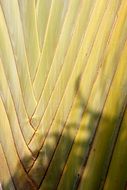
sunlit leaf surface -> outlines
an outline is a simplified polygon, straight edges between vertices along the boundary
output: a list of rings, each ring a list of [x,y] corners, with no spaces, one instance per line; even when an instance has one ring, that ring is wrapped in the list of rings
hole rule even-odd
[[[73,190],[125,190],[127,183],[127,77],[127,0],[17,0],[0,0],[0,189],[7,190]]]

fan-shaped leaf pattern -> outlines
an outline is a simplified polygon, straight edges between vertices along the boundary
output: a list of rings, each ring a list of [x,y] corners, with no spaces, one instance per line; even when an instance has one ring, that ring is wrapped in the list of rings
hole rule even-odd
[[[0,0],[0,188],[7,189],[28,189],[52,190],[56,189],[63,190],[79,189],[92,190],[100,189],[111,190],[117,189],[121,190],[125,189],[127,178],[127,155],[126,151],[127,145],[126,141],[127,113],[126,109],[127,101],[127,10],[127,0],[121,0],[26,0]]]

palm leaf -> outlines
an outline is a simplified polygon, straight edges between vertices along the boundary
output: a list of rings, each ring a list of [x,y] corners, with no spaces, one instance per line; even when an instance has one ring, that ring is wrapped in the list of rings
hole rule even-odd
[[[96,190],[100,189],[111,190],[117,189],[121,190],[125,189],[127,178],[126,130],[127,122],[126,110],[127,100],[127,31],[127,5],[126,0],[60,0],[0,0],[0,188],[7,189],[30,189],[51,190],[53,189],[66,190],[75,189]]]

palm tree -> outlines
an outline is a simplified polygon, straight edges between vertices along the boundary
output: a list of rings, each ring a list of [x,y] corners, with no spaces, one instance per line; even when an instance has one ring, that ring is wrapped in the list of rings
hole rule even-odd
[[[35,190],[71,190],[75,189],[84,190],[125,190],[127,182],[127,108],[127,35],[127,0],[19,0],[0,0],[0,189],[15,190]]]

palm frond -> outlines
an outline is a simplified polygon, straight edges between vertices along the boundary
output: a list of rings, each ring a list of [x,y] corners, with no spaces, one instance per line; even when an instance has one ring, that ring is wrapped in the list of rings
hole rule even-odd
[[[127,175],[126,133],[127,121],[127,114],[126,110],[127,100],[127,13],[127,4],[126,0],[39,0],[0,0],[0,188],[7,189],[31,190],[35,189],[46,190],[58,189],[63,190],[77,189],[94,190],[102,189],[107,190],[112,190],[117,189],[122,190],[126,187]]]

